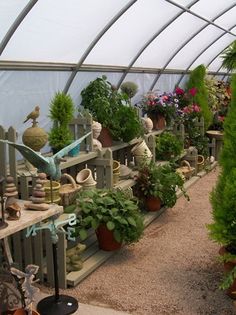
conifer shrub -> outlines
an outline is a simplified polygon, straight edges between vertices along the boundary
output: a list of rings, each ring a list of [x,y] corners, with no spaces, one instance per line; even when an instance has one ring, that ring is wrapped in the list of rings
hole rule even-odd
[[[212,113],[208,105],[208,91],[205,82],[206,69],[204,65],[200,65],[194,69],[190,74],[189,80],[187,83],[187,87],[188,89],[195,88],[197,89],[197,93],[194,97],[194,102],[200,106],[201,108],[202,114],[204,118],[205,126],[206,131],[212,122],[213,118],[213,117]]]

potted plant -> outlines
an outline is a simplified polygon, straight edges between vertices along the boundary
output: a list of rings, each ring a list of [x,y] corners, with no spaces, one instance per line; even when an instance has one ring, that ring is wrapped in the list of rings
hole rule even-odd
[[[183,150],[183,143],[177,136],[170,132],[165,131],[160,135],[156,137],[156,146],[155,151],[156,149],[156,155],[157,159],[162,160],[169,160],[175,158],[180,155]]]
[[[143,134],[143,128],[136,111],[129,103],[128,95],[121,93],[107,81],[106,75],[93,81],[81,92],[82,100],[81,104],[84,108],[89,110],[95,120],[102,124],[102,130],[99,139],[102,142],[103,146],[112,146],[112,138],[115,140],[121,140],[125,142],[128,142],[134,138]],[[104,141],[104,135],[110,136],[110,140]]]
[[[220,253],[225,264],[225,270],[227,274],[227,277],[222,286],[222,288],[229,288],[228,293],[236,299],[236,284],[235,280],[236,272],[236,218],[236,201],[235,197],[236,183],[236,162],[235,158],[236,154],[236,146],[235,142],[236,136],[236,126],[235,122],[236,118],[236,74],[232,78],[231,89],[232,87],[232,98],[228,114],[224,123],[224,145],[221,152],[219,163],[221,167],[221,171],[217,183],[210,196],[210,200],[212,205],[212,209],[213,223],[208,225],[209,233],[210,237],[221,245]]]
[[[171,122],[175,117],[177,113],[178,101],[175,94],[171,93],[164,93],[159,95],[156,91],[150,91],[144,95],[142,100],[140,104],[140,106],[142,109],[144,114],[147,114],[153,121],[154,129],[163,129],[167,126],[169,126]]]
[[[68,123],[72,120],[74,112],[74,105],[71,96],[66,94],[62,92],[57,92],[52,100],[50,104],[50,112],[49,116],[53,123],[53,125],[49,133],[49,143],[53,150],[56,152],[62,149],[73,141],[73,136],[69,128]]]
[[[140,166],[138,175],[135,178],[136,183],[134,188],[135,194],[144,204],[147,210],[152,211],[158,211],[162,204],[168,207],[173,207],[177,200],[177,193],[176,195],[177,188],[181,189],[186,197],[188,197],[184,190],[183,186],[184,182],[183,178],[168,164],[162,165],[157,165],[152,161],[147,164],[144,159],[144,163]]]
[[[135,200],[130,200],[124,192],[120,190],[109,190],[103,189],[97,190],[81,191],[78,195],[78,200],[77,198],[79,212],[78,217],[78,231],[82,240],[87,237],[87,230],[92,227],[96,232],[98,240],[99,246],[102,249],[108,251],[119,249],[123,243],[128,244],[138,241],[142,234],[144,227],[142,215]]]
[[[135,96],[138,90],[138,87],[136,83],[129,81],[125,81],[127,82],[122,83],[120,87],[121,91],[126,94],[129,98],[130,103],[131,102],[131,98]]]

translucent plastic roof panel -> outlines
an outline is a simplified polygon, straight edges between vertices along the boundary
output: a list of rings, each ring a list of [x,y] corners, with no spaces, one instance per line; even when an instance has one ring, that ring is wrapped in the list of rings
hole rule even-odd
[[[227,29],[231,27],[231,25],[235,24],[236,20],[236,6],[235,7],[231,9],[231,10],[227,12],[222,16],[218,18],[215,22],[219,24],[225,28],[227,28]],[[236,5],[236,3],[234,0],[235,4]]]
[[[2,60],[40,61],[47,62],[68,62],[73,63],[77,62],[83,53],[98,33],[128,1],[124,0],[115,1],[105,0],[93,1],[95,0],[72,0],[68,1],[62,0],[40,0],[34,7],[18,28],[12,39],[8,44],[1,57]]]
[[[204,52],[199,57],[193,64],[190,69],[192,69],[196,67],[197,65],[202,64],[208,65],[215,56],[219,53],[234,40],[234,37],[233,36],[229,34],[226,34],[223,36],[213,44]],[[213,68],[211,64],[209,67],[209,70],[213,70]]]
[[[181,44],[185,39],[190,37],[198,28],[202,27],[205,23],[205,22],[187,13],[183,13],[180,17],[169,25],[149,46],[140,57],[135,64],[135,66],[142,66],[154,68],[155,67],[160,68],[166,63],[170,56]],[[188,27],[185,26],[188,25]]]
[[[214,18],[217,14],[218,13],[222,11],[227,7],[233,4],[235,4],[235,0],[217,0],[219,1],[213,0],[202,0],[200,1],[199,1],[190,9],[194,12],[210,20],[210,19]],[[222,20],[225,20],[226,18],[227,17],[223,17]],[[180,1],[175,1],[178,2]]]
[[[0,31],[0,42],[1,42],[3,38],[19,14],[28,2],[28,0],[24,0],[18,1],[20,0],[10,0],[6,1],[0,1],[0,26],[1,24]]]
[[[180,11],[178,8],[162,0],[149,0],[147,6],[147,0],[139,0],[118,20],[100,40],[99,42],[90,54],[86,60],[86,63],[91,64],[89,63],[112,65],[121,65],[125,66],[129,64],[132,59],[143,46],[149,38],[174,16]]]
[[[186,69],[190,64],[193,60],[196,55],[208,45],[209,41],[213,40],[217,37],[223,33],[223,31],[211,25],[207,27],[190,41],[175,57],[170,63],[168,67],[170,68],[181,69]]]

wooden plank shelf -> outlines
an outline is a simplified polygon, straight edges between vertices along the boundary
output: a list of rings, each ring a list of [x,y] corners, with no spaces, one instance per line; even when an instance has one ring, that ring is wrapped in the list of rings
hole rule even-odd
[[[85,252],[81,254],[81,258],[83,262],[83,267],[81,270],[68,273],[66,277],[68,286],[75,286],[83,280],[91,273],[95,270],[109,258],[118,252],[118,251],[107,252],[99,249],[95,234],[93,234],[84,242],[87,247]],[[145,227],[146,227],[164,212],[167,209],[163,206],[159,211],[155,212],[144,212],[144,223]]]

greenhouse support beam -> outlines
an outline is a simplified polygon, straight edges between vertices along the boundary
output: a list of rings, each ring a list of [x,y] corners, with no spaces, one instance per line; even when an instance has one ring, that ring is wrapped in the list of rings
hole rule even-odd
[[[208,44],[205,48],[201,50],[199,54],[193,59],[189,65],[186,70],[189,70],[190,68],[199,57],[206,51],[215,43],[225,35],[228,33],[226,32],[225,32],[220,35],[214,40]],[[177,83],[177,87],[178,86],[182,80],[184,76],[183,74],[178,81]],[[235,23],[233,26],[229,28],[230,30],[234,28],[236,25]]]
[[[21,12],[17,17],[14,22],[9,29],[3,39],[0,44],[0,55],[1,55],[11,38],[21,23],[34,6],[38,1],[39,0],[30,0]]]
[[[160,35],[163,31],[185,12],[184,11],[180,11],[182,12],[179,12],[172,18],[166,23],[161,27],[161,29],[156,32],[143,46],[129,64],[127,69],[121,77],[119,81],[118,80],[117,88],[119,88],[122,83],[132,67],[136,61],[150,44]],[[194,0],[196,1],[192,1],[188,6],[188,8],[189,8],[198,2],[200,1],[198,0]]]
[[[161,75],[169,64],[182,49],[201,32],[210,24],[207,23],[204,25],[197,31],[193,34],[186,40],[182,44],[172,55],[167,61],[161,70],[161,72],[157,75],[152,84],[150,88],[150,90],[153,90]],[[233,4],[216,15],[212,20],[212,22],[213,22],[220,17],[229,11],[236,6],[236,4]]]
[[[75,69],[72,73],[67,81],[64,89],[64,93],[67,93],[79,69],[93,48],[101,38],[111,27],[134,3],[138,0],[133,0],[131,1],[130,1],[113,17],[109,22],[100,32],[90,44],[83,54],[79,61],[78,62]]]

